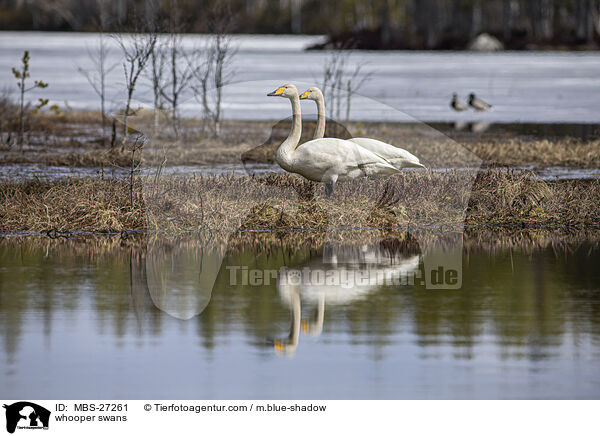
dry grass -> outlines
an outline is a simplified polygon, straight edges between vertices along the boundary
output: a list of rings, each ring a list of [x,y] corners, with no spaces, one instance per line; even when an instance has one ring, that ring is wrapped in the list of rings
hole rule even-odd
[[[547,182],[537,179],[527,172],[487,170],[479,173],[474,183],[467,212],[467,223],[490,222],[525,224],[557,224],[568,225],[600,223],[600,180],[572,180]]]
[[[125,229],[135,229],[144,228],[145,222],[144,207],[130,208],[128,184],[120,180],[73,180],[49,183],[35,181],[24,183],[11,183],[0,185],[0,231],[46,231],[50,229],[96,231],[119,231]],[[139,187],[135,191],[135,204],[140,206],[144,203]]]
[[[111,150],[101,151],[68,152],[58,153],[30,152],[24,153],[17,151],[4,152],[0,161],[1,164],[29,164],[34,163],[49,166],[88,167],[128,167],[131,162],[131,155],[126,151],[121,152],[119,147]]]
[[[365,179],[339,183],[332,199],[325,198],[322,185],[308,182],[299,177],[285,174],[260,177],[236,176],[221,177],[163,178],[156,185],[152,177],[136,180],[134,192],[134,209],[130,205],[129,183],[123,180],[76,179],[57,182],[35,182],[0,184],[0,231],[44,231],[51,229],[98,231],[133,229],[195,230],[206,229],[234,231],[239,229],[254,230],[310,230],[330,228],[417,227],[489,223],[518,225],[553,224],[567,225],[600,223],[600,181],[580,181],[546,182],[535,179],[531,174],[486,169],[478,174],[472,187],[464,172],[435,173],[428,171],[407,172],[387,179]]]
[[[465,166],[471,155],[481,160],[485,166],[563,166],[583,168],[600,168],[600,139],[583,140],[569,137],[555,137],[549,138],[530,136],[519,136],[510,132],[483,135],[452,132],[453,138],[424,124],[409,125],[385,123],[351,123],[350,130],[353,136],[366,136],[380,139],[411,151],[430,167],[442,167]]]
[[[534,140],[530,141],[518,140],[509,140],[501,142],[473,142],[464,146],[488,163],[509,166],[522,166],[527,165],[542,166],[561,166],[585,168],[600,168],[600,140],[586,141],[570,138],[565,138],[560,140]]]
[[[152,228],[175,229],[207,228],[212,229],[312,229],[350,227],[358,228],[446,223],[462,223],[465,208],[468,201],[470,181],[463,173],[453,172],[442,174],[423,171],[402,174],[388,179],[363,179],[338,183],[332,199],[324,198],[324,185],[307,182],[302,177],[286,174],[272,174],[261,177],[238,176],[187,178],[167,178],[157,187],[148,180],[145,198]]]
[[[493,134],[477,134],[457,133],[454,139],[426,124],[370,123],[351,122],[345,127],[329,122],[327,135],[336,130],[336,137],[366,136],[380,139],[404,148],[416,154],[430,168],[478,166],[481,161],[490,166],[567,166],[585,168],[600,168],[600,140],[581,140],[563,137],[546,138],[518,136],[509,132]],[[255,162],[273,163],[276,149],[289,133],[289,121],[223,121],[221,138],[213,138],[204,133],[202,120],[193,118],[182,120],[182,136],[175,142],[170,124],[163,118],[161,128],[144,149],[143,157],[149,164],[157,164],[167,157],[167,165]],[[27,142],[32,146],[23,153],[6,152],[0,156],[0,163],[40,163],[49,165],[93,166],[110,165],[109,153],[112,136],[112,124],[102,127],[100,115],[96,112],[64,110],[59,112],[46,111],[35,116],[29,113]],[[152,113],[140,109],[131,119],[132,129],[152,136]],[[311,139],[316,123],[304,119],[302,141]],[[16,125],[9,120],[15,117],[7,112],[1,118],[5,133]],[[116,125],[116,143],[120,144],[120,123]],[[12,107],[5,98],[3,105]]]

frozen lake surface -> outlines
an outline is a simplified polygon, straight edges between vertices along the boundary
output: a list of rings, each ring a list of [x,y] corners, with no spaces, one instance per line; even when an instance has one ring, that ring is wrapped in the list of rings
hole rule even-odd
[[[364,70],[373,74],[360,91],[361,96],[353,100],[351,118],[359,120],[422,121],[464,121],[565,123],[595,123],[600,119],[600,55],[596,52],[522,52],[482,53],[459,52],[359,51],[351,55],[350,64],[364,64]],[[318,41],[322,37],[254,35],[234,36],[234,43],[238,50],[232,65],[233,81],[224,91],[225,117],[233,119],[280,119],[290,114],[289,103],[282,99],[267,98],[265,94],[282,84],[291,82],[302,88],[320,84],[327,52],[303,50],[307,46]],[[94,49],[99,37],[94,34],[28,32],[0,32],[0,83],[16,89],[10,67],[17,66],[24,50],[31,50],[31,78],[47,81],[50,85],[47,89],[32,92],[28,95],[33,101],[42,96],[62,106],[67,102],[73,109],[99,108],[98,98],[77,68],[91,69],[88,49]],[[470,112],[458,114],[449,109],[448,103],[454,91],[464,100],[470,92],[474,92],[494,105],[493,111],[482,114]],[[110,108],[114,111],[124,103],[123,77],[118,50],[113,40],[109,63],[118,65],[110,75]],[[138,105],[151,103],[151,95],[148,79],[144,78],[136,95]],[[201,114],[201,107],[191,95],[184,97],[183,112],[188,116]],[[184,41],[186,49],[199,45],[206,36],[189,34]],[[315,113],[314,103],[308,102],[302,104],[304,112]]]

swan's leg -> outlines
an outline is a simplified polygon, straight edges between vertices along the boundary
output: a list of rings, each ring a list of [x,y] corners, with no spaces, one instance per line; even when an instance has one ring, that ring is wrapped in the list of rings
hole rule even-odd
[[[329,173],[331,174],[326,174],[326,176],[321,180],[325,182],[325,191],[327,198],[331,198],[333,194],[338,176],[337,174],[333,174]]]
[[[335,189],[336,184],[336,180],[334,178],[334,180],[325,184],[325,192],[328,199],[332,198],[333,193]]]
[[[325,184],[325,191],[327,198],[331,198],[333,193],[334,187],[334,182],[330,182]]]

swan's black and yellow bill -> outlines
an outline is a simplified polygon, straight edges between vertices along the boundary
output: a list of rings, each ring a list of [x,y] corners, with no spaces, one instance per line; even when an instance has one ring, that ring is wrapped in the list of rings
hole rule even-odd
[[[267,94],[267,96],[278,96],[282,94],[285,90],[285,86],[284,88],[283,86],[276,89],[276,90],[272,92]]]
[[[303,333],[308,333],[308,320],[304,319],[301,322],[301,329]],[[305,92],[303,95],[306,94]]]
[[[307,91],[303,92],[300,96],[300,99],[307,99],[309,95],[309,91]]]

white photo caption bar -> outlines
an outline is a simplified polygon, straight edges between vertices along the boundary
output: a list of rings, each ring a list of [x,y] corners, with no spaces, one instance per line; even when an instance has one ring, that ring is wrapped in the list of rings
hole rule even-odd
[[[192,429],[214,430],[220,434],[286,435],[306,435],[307,431],[323,434],[329,432],[355,434],[389,434],[396,433],[430,435],[494,435],[525,434],[563,435],[568,434],[596,434],[595,412],[600,406],[600,400],[580,401],[561,400],[557,401],[479,401],[339,400],[201,400],[68,401],[28,400],[0,400],[2,404],[9,405],[23,401],[34,403],[50,411],[50,421],[45,434],[70,435],[129,435],[141,432],[145,435],[189,434]],[[32,433],[22,424],[14,433],[21,436]],[[8,422],[2,412],[0,424],[4,428]]]

